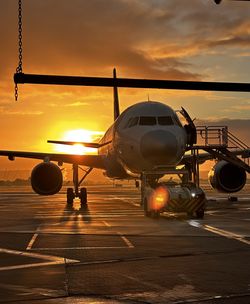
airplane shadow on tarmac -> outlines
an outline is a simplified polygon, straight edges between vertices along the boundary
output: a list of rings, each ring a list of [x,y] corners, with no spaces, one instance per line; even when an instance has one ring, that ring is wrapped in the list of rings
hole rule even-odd
[[[63,222],[74,221],[76,225],[81,223],[78,222],[83,222],[86,224],[91,224],[92,220],[92,217],[89,209],[87,205],[81,205],[79,209],[74,207],[74,206],[66,204],[65,209],[64,207],[63,213],[60,219],[59,218],[59,222]]]

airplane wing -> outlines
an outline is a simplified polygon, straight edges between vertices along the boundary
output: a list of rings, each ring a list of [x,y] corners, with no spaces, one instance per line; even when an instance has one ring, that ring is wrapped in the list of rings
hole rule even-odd
[[[103,143],[90,143],[84,142],[68,141],[52,140],[47,140],[47,143],[61,144],[64,145],[82,145],[86,147],[92,148],[96,148],[97,149],[104,146],[109,144],[110,143],[112,142],[110,141]]]
[[[54,161],[64,163],[76,164],[93,168],[105,169],[105,156],[103,155],[73,155],[69,154],[53,153],[28,152],[22,151],[10,151],[0,150],[0,156],[6,156],[10,159],[8,160],[13,160],[17,157],[22,158],[39,159],[49,161]]]

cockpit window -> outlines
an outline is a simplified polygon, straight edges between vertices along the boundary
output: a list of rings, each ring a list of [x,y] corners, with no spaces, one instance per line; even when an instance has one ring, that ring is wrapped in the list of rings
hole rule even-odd
[[[139,125],[156,125],[156,117],[148,116],[142,116],[141,118],[140,116]]]
[[[128,121],[126,125],[125,124],[125,128],[130,128],[138,124],[139,117],[131,117]]]
[[[174,122],[171,116],[161,116],[157,118],[158,120],[158,124],[161,125],[174,125]]]
[[[130,128],[138,124],[144,126],[161,125],[174,125],[177,123],[172,116],[160,116],[156,117],[150,116],[142,116],[140,117],[133,117],[129,118],[129,119],[125,125],[124,128]]]

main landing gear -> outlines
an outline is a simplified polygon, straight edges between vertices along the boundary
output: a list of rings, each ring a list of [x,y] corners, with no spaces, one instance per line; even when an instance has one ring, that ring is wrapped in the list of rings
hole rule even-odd
[[[92,170],[94,168],[89,168],[86,170],[82,169],[81,167],[76,164],[73,164],[73,180],[74,188],[67,188],[67,205],[72,207],[74,202],[74,200],[77,196],[80,200],[81,206],[81,208],[86,208],[87,206],[87,190],[85,187],[79,188],[83,181]],[[80,169],[85,172],[85,173],[81,179],[79,181],[79,169]]]

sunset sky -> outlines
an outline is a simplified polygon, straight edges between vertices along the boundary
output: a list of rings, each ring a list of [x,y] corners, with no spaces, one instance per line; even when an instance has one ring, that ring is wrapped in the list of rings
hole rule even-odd
[[[225,1],[216,6],[212,0],[74,0],[23,0],[23,69],[24,73],[94,76],[112,76],[112,68],[117,67],[118,77],[217,81],[250,82],[250,3]],[[112,90],[108,88],[26,85],[19,85],[19,102],[14,102],[14,85],[12,80],[18,61],[17,38],[17,0],[0,0],[0,35],[1,39],[0,60],[0,149],[31,151],[55,151],[54,146],[46,143],[47,139],[65,139],[65,132],[82,129],[96,131],[95,136],[106,129],[112,122]],[[149,99],[161,101],[177,109],[184,106],[192,116],[197,118],[198,123],[228,124],[234,132],[250,145],[249,133],[250,127],[250,93],[222,93],[129,89],[119,89],[121,109],[140,101]],[[1,158],[0,163],[1,169],[10,168],[28,168],[35,163],[29,160],[10,163]]]

